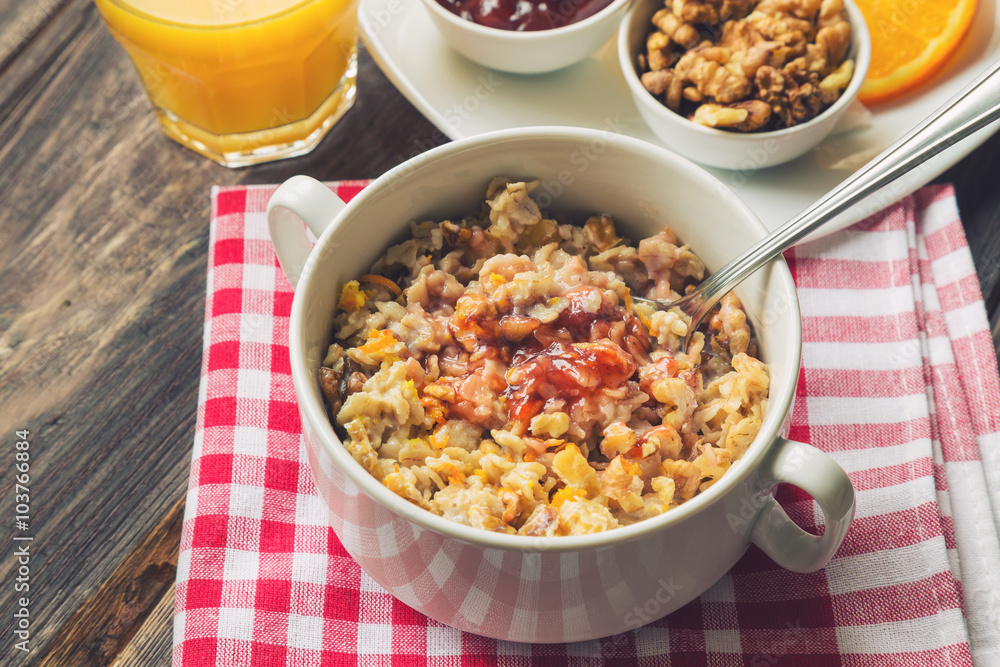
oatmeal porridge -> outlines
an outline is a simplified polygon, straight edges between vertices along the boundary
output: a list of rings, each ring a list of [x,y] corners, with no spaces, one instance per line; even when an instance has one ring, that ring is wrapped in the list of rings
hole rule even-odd
[[[758,432],[766,409],[769,377],[738,297],[729,293],[682,350],[690,322],[680,311],[662,312],[632,301],[631,294],[673,300],[705,276],[704,264],[669,228],[631,245],[607,215],[596,214],[576,225],[551,220],[531,196],[538,182],[512,182],[498,177],[489,184],[481,213],[458,221],[412,223],[412,237],[388,250],[367,273],[342,286],[333,342],[320,370],[321,386],[336,430],[355,460],[392,492],[427,511],[473,527],[510,534],[555,536],[600,532],[662,514],[692,498],[715,483],[746,450]]]

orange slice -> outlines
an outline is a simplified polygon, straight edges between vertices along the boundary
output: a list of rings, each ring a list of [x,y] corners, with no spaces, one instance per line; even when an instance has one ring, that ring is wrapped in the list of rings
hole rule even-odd
[[[978,0],[855,0],[868,23],[872,44],[871,64],[858,98],[866,104],[876,104],[901,96],[929,80],[945,63],[959,46],[972,21]]]

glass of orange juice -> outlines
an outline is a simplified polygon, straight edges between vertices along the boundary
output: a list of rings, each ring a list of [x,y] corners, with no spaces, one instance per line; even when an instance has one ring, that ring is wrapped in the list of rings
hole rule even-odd
[[[94,0],[114,36],[129,53],[166,134],[182,144],[226,166],[237,167],[308,153],[354,102],[357,61],[357,0]]]

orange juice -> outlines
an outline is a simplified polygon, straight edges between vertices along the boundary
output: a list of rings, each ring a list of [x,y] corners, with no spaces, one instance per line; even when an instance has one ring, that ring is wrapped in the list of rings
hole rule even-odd
[[[224,164],[235,166],[307,153],[353,102],[355,93],[357,0],[94,0],[114,36],[129,53],[168,136]]]

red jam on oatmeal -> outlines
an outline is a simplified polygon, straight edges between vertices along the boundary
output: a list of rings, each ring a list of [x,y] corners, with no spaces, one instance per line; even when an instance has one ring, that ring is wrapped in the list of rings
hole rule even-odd
[[[600,532],[662,514],[709,488],[741,457],[759,431],[766,407],[769,379],[739,299],[730,293],[683,350],[690,320],[677,310],[665,312],[632,302],[632,294],[673,300],[705,276],[705,266],[668,228],[633,245],[619,236],[611,217],[595,214],[581,225],[561,224],[541,210],[531,195],[538,184],[496,178],[488,186],[483,214],[456,221],[412,223],[412,238],[389,249],[366,274],[342,286],[333,342],[320,370],[321,385],[335,427],[354,458],[388,489],[410,502],[447,519],[486,530],[522,535],[551,536]]]
[[[595,14],[610,4],[611,0],[438,0],[439,4],[462,18],[484,26],[513,31],[535,31],[557,28],[581,21]]]

